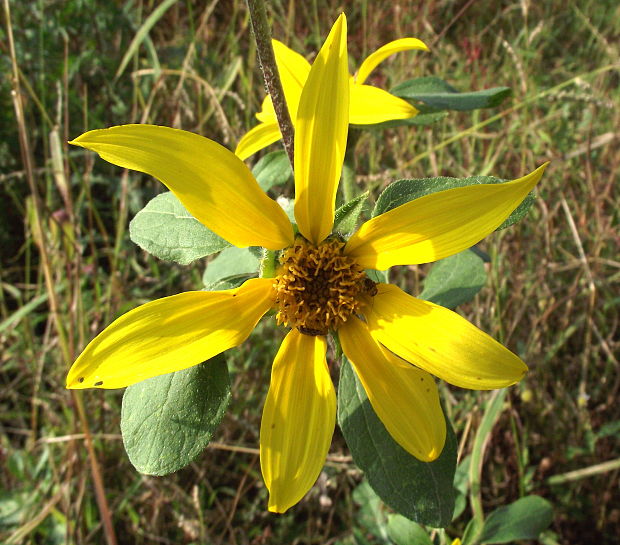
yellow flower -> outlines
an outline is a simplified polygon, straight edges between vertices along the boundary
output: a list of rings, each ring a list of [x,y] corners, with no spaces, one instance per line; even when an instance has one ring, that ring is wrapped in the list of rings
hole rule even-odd
[[[262,192],[245,164],[231,152],[212,141],[189,132],[149,125],[128,125],[87,132],[72,142],[117,165],[148,173],[163,182],[198,220],[236,246],[258,246],[282,251],[276,278],[249,279],[239,288],[221,291],[191,291],[149,302],[119,317],[89,344],[68,372],[68,388],[120,388],[154,376],[191,367],[243,342],[266,312],[275,308],[278,322],[292,327],[276,354],[261,423],[260,442],[261,469],[269,492],[269,510],[283,512],[303,498],[321,471],[335,426],[336,398],[326,359],[328,331],[338,335],[343,350],[364,385],[372,406],[393,438],[410,453],[422,461],[434,461],[443,449],[446,429],[433,374],[460,387],[482,389],[504,388],[520,380],[528,368],[518,357],[451,310],[412,297],[393,285],[371,282],[364,269],[386,269],[395,265],[427,263],[467,249],[497,228],[541,178],[545,165],[527,176],[507,183],[464,187],[424,196],[368,221],[346,242],[332,235],[336,192],[346,147],[350,87],[347,69],[346,18],[339,16],[309,72],[296,113],[295,166],[295,218],[300,235],[296,237],[284,211]]]
[[[356,75],[349,78],[350,88],[350,100],[349,123],[357,125],[375,124],[391,120],[406,119],[416,115],[419,111],[407,102],[379,88],[363,84],[377,65],[394,53],[410,50],[423,50],[428,51],[428,47],[420,40],[415,38],[403,38],[388,43],[374,52],[363,61]],[[298,107],[303,88],[311,68],[307,60],[301,55],[274,39],[272,43],[285,97],[293,123],[295,122]],[[261,110],[256,116],[260,123],[249,131],[241,138],[235,151],[236,155],[243,160],[260,150],[280,139],[281,135],[270,96],[266,95]]]

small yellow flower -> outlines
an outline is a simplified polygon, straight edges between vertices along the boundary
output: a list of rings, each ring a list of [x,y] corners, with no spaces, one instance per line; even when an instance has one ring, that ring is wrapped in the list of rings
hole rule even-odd
[[[389,56],[398,52],[413,50],[423,50],[428,51],[428,47],[420,40],[415,38],[404,38],[387,43],[374,52],[363,61],[356,75],[349,78],[350,94],[349,123],[357,125],[374,124],[392,120],[412,118],[419,111],[407,102],[379,88],[364,83],[376,66]],[[274,39],[272,44],[287,104],[293,123],[295,122],[298,107],[303,88],[312,67],[303,56]],[[281,136],[270,95],[266,95],[261,110],[256,116],[260,123],[249,131],[241,138],[235,151],[236,155],[244,160],[261,149],[279,140]]]
[[[296,111],[295,164],[295,217],[300,236],[295,237],[293,228],[281,207],[263,193],[241,159],[215,142],[188,132],[151,125],[128,125],[86,132],[71,143],[97,152],[104,159],[119,166],[148,173],[163,182],[198,220],[237,247],[258,246],[282,251],[276,278],[250,279],[237,289],[218,291],[192,291],[153,301],[122,315],[90,342],[67,374],[68,388],[120,388],[155,376],[191,367],[243,342],[266,312],[275,308],[278,322],[291,327],[276,355],[261,423],[260,442],[261,469],[269,492],[269,510],[282,513],[300,500],[311,487],[321,471],[335,426],[336,398],[326,359],[327,333],[337,334],[343,350],[363,384],[374,409],[393,438],[410,453],[422,461],[434,461],[443,449],[446,429],[433,374],[456,386],[479,389],[502,388],[520,380],[528,368],[518,357],[451,310],[412,297],[393,285],[372,282],[365,274],[366,268],[383,270],[396,265],[426,263],[452,255],[475,244],[498,227],[538,182],[546,165],[524,177],[507,183],[470,186],[432,194],[405,204],[367,222],[346,242],[332,235],[336,192],[345,153],[349,115],[349,77],[347,67],[346,18],[339,16],[309,72]]]

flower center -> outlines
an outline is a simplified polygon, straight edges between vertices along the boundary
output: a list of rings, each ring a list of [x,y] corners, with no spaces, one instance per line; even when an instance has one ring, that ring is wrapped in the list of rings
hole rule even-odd
[[[309,335],[326,335],[329,329],[336,329],[353,314],[358,312],[368,297],[376,294],[376,284],[367,277],[362,267],[352,259],[342,254],[344,243],[335,238],[328,239],[316,246],[298,236],[294,245],[285,250],[280,259],[281,264],[273,286],[276,292],[277,323],[296,328],[302,333]]]

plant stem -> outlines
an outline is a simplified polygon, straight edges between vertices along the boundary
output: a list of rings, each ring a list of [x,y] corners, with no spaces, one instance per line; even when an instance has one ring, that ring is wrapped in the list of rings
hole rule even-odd
[[[271,98],[282,137],[284,146],[292,166],[294,166],[294,130],[286,103],[271,41],[271,35],[268,23],[264,0],[247,0],[253,32],[255,37],[259,62],[265,82],[266,89]]]
[[[345,154],[342,175],[342,187],[344,203],[348,203],[359,195],[359,190],[355,182],[355,162],[355,148],[360,135],[360,131],[349,127],[346,153]]]

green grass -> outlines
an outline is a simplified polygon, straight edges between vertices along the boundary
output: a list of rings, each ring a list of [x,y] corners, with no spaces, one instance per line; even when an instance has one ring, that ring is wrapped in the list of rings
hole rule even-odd
[[[133,41],[159,2],[38,1],[9,3],[24,117],[19,123],[14,113],[6,17],[0,29],[0,435],[0,539],[2,543],[106,543],[102,521],[108,513],[119,543],[334,543],[349,537],[358,523],[352,491],[362,478],[337,431],[324,477],[303,502],[282,517],[268,514],[257,453],[260,409],[266,393],[271,361],[282,332],[266,324],[228,361],[233,377],[233,402],[212,446],[186,469],[165,478],[141,477],[129,464],[119,437],[121,391],[91,391],[75,396],[63,388],[66,370],[85,344],[115,316],[145,301],[200,286],[204,261],[184,268],[160,262],[139,251],[127,238],[127,221],[163,187],[149,177],[125,172],[65,143],[85,130],[132,122],[148,122],[193,130],[231,147],[253,123],[264,93],[244,2],[178,1],[156,19],[146,38],[130,51],[125,69],[118,70]],[[387,87],[414,76],[438,75],[464,91],[504,85],[513,88],[513,98],[494,110],[452,114],[432,127],[363,132],[356,146],[359,191],[370,189],[373,197],[391,180],[409,177],[487,175],[514,179],[548,159],[552,161],[539,190],[539,199],[523,223],[489,237],[482,247],[493,257],[488,285],[461,313],[525,358],[532,370],[521,384],[511,389],[487,447],[481,480],[481,499],[486,512],[528,493],[542,494],[556,506],[548,543],[613,543],[620,531],[618,468],[597,465],[617,458],[620,451],[620,363],[620,263],[618,259],[618,134],[620,10],[614,1],[453,3],[447,0],[390,3],[344,2],[349,24],[349,48],[353,66],[378,46],[397,37],[416,36],[430,44],[432,53],[401,53],[372,74],[371,83]],[[272,1],[273,35],[308,55],[316,51],[343,3],[315,0],[311,3]],[[444,396],[465,455],[471,451],[487,394],[444,387]],[[398,277],[415,294],[427,268],[401,271]],[[100,472],[105,503],[97,504],[92,467]],[[459,536],[471,512],[468,508],[448,534]],[[94,434],[91,455],[83,433]]]

